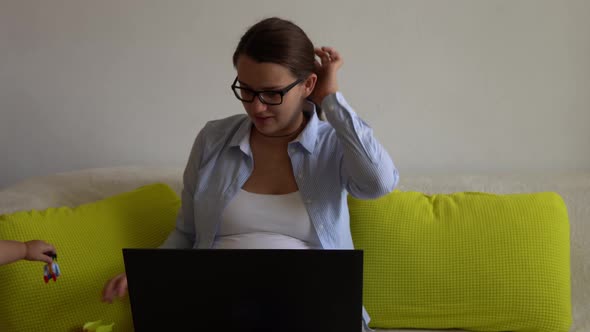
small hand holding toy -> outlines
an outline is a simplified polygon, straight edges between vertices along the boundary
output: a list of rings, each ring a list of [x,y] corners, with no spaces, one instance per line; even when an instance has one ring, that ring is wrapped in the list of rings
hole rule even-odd
[[[56,261],[57,259],[57,254],[52,252],[51,256],[53,260],[49,265],[49,263],[44,266],[44,279],[45,283],[48,283],[51,278],[55,282],[57,278],[61,275],[60,269]]]

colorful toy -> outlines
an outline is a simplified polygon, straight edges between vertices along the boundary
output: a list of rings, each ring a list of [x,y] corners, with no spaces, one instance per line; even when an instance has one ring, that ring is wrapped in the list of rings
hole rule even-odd
[[[55,282],[57,278],[61,275],[61,272],[59,267],[56,261],[57,260],[57,256],[56,254],[52,254],[53,262],[50,264],[46,264],[44,267],[44,279],[45,283],[48,283],[51,278]]]
[[[85,323],[83,327],[83,332],[112,332],[114,324],[115,323],[105,323],[101,320],[98,321]]]

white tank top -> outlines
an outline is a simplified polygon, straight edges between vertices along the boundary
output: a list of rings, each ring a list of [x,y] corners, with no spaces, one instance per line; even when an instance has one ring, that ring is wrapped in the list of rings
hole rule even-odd
[[[311,222],[304,204],[299,192],[281,195],[268,195],[251,193],[241,189],[230,202],[222,214],[220,226],[212,248],[220,249],[320,249],[321,245],[314,227]]]

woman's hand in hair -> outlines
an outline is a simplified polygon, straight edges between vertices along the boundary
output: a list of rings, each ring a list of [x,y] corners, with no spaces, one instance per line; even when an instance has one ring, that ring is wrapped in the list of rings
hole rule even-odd
[[[318,105],[320,105],[325,97],[338,91],[337,72],[343,64],[343,60],[338,52],[332,47],[315,48],[315,54],[321,61],[316,60],[315,65],[315,72],[318,77],[315,87],[310,97],[312,101]]]

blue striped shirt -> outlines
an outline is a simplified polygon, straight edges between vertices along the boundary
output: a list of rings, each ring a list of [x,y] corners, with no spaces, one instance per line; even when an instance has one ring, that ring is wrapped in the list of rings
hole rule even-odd
[[[324,249],[352,249],[353,245],[349,223],[349,213],[347,203],[347,192],[355,197],[365,199],[377,198],[392,191],[398,182],[398,172],[387,152],[373,135],[373,131],[351,108],[340,92],[326,96],[321,105],[328,121],[321,121],[317,116],[313,103],[307,102],[304,111],[310,117],[307,125],[296,139],[287,145],[296,182],[309,216]],[[253,171],[253,157],[249,142],[252,123],[247,115],[242,114],[207,123],[197,136],[192,148],[183,178],[182,207],[177,220],[175,229],[164,243],[162,248],[211,248],[218,230],[223,210],[242,187]]]
[[[319,121],[312,103],[306,105],[310,120],[298,138],[289,143],[288,151],[299,190],[323,248],[328,249],[353,249],[349,225],[349,216],[346,197],[348,191],[354,197],[365,199],[376,198],[392,191],[398,182],[398,173],[389,155],[373,135],[372,130],[351,108],[339,92],[325,98],[321,105],[328,121]],[[198,135],[194,143],[184,175],[184,186],[182,192],[182,208],[177,220],[176,228],[170,235],[162,247],[179,248],[210,248],[215,238],[223,210],[249,177],[253,169],[253,158],[249,143],[249,137],[252,124],[248,116],[244,114],[208,122]]]

